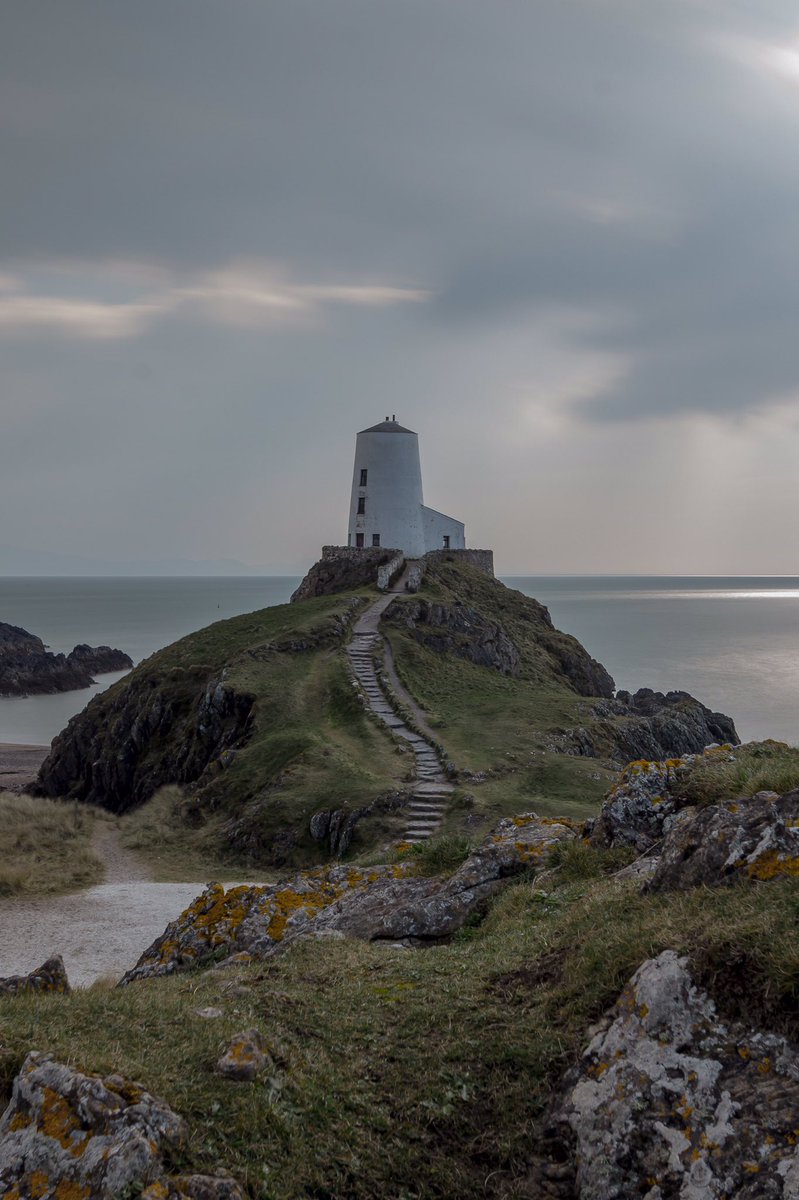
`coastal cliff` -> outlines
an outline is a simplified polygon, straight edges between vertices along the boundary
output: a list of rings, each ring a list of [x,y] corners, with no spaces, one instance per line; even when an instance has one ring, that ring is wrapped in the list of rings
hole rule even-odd
[[[125,652],[105,646],[94,647],[84,644],[77,645],[68,655],[51,653],[40,638],[19,627],[0,622],[0,696],[19,696],[56,693],[85,688],[94,683],[94,675],[133,668],[132,659]]]

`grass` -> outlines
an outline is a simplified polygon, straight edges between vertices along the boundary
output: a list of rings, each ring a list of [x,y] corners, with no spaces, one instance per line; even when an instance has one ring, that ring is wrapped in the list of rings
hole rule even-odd
[[[76,803],[65,803],[9,793],[0,793],[0,896],[27,896],[60,893],[94,884],[102,879],[103,867],[91,847],[95,815],[94,811]]]
[[[139,808],[123,816],[119,822],[121,844],[138,855],[147,866],[151,879],[157,882],[191,882],[203,879],[212,879],[224,882],[240,879],[243,869],[247,871],[247,880],[263,882],[273,878],[270,872],[247,870],[236,856],[225,853],[220,817],[208,819],[198,813],[197,805],[177,786],[166,786]]]
[[[559,655],[565,650],[580,653],[572,638],[551,629],[536,602],[468,567],[438,564],[427,573],[420,596],[428,601],[467,605],[502,626],[520,653],[520,674],[513,678],[453,654],[443,654],[422,645],[403,627],[401,612],[383,624],[390,641],[398,677],[428,715],[431,726],[457,767],[479,774],[489,773],[487,782],[464,781],[464,787],[474,796],[471,826],[481,831],[501,816],[532,808],[543,815],[566,815],[581,819],[594,814],[614,775],[600,761],[555,752],[551,748],[554,737],[565,730],[593,724],[590,699],[577,694],[561,671]],[[456,833],[459,824],[450,820],[446,831]],[[412,605],[415,600],[402,600],[401,605]]]
[[[690,803],[700,806],[710,805],[722,800],[749,797],[760,791],[773,791],[782,795],[799,787],[799,749],[776,741],[769,740],[736,748],[733,762],[720,761],[717,757],[699,758],[685,775],[680,776],[678,784],[681,793]]]
[[[323,853],[307,832],[311,815],[320,808],[359,808],[399,788],[408,772],[408,759],[399,753],[393,741],[367,717],[355,695],[346,670],[341,629],[352,616],[352,597],[337,595],[269,609],[217,623],[153,655],[121,683],[93,701],[81,721],[91,729],[91,755],[114,761],[120,744],[129,745],[131,726],[146,721],[154,706],[169,717],[137,750],[136,771],[156,791],[163,784],[180,782],[180,764],[203,735],[197,712],[209,682],[224,676],[225,688],[254,702],[248,738],[224,764],[213,761],[197,785],[188,781],[197,803],[151,805],[127,829],[128,844],[156,854],[158,871],[173,879],[182,854],[228,864],[233,871],[311,864]],[[390,816],[359,825],[353,852],[393,829]],[[162,854],[157,854],[157,832],[144,829],[148,815],[166,839]],[[184,816],[192,827],[181,834],[174,818]],[[129,795],[120,799],[120,807],[132,807]]]
[[[504,892],[481,924],[463,931],[452,943],[418,952],[348,941],[309,941],[266,963],[229,972],[203,972],[134,985],[124,990],[95,989],[64,997],[24,997],[0,1002],[0,1090],[7,1089],[26,1051],[34,1047],[89,1070],[125,1073],[165,1098],[189,1120],[191,1135],[186,1160],[196,1168],[227,1167],[246,1185],[253,1200],[295,1200],[297,1196],[370,1200],[385,1196],[410,1200],[461,1200],[462,1196],[530,1197],[527,1170],[539,1123],[561,1074],[586,1043],[588,1027],[613,1001],[641,961],[669,947],[690,954],[698,979],[713,991],[724,1013],[799,1038],[799,883],[793,881],[642,897],[634,885],[605,877],[608,861],[587,848],[578,863],[568,856],[540,882],[526,879]],[[232,1033],[252,1025],[261,1027],[272,1047],[274,1065],[262,1083],[237,1086],[215,1076],[214,1064]],[[194,1011],[209,1004],[224,1010],[217,1021],[201,1020]]]

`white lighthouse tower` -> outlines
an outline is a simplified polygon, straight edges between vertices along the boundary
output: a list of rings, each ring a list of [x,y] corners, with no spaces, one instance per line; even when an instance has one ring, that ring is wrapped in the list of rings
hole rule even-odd
[[[387,417],[384,421],[357,434],[349,520],[348,546],[356,548],[384,547],[402,551],[407,558],[419,558],[429,551],[440,549],[465,549],[465,524],[424,506],[418,439],[417,434]]]

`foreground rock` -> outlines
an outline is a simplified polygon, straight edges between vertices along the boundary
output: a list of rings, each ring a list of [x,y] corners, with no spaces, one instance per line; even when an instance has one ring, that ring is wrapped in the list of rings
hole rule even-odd
[[[252,1082],[264,1071],[269,1062],[265,1040],[258,1029],[252,1028],[235,1035],[217,1064],[217,1072],[226,1079],[243,1082]]]
[[[180,1149],[186,1141],[186,1123],[163,1102],[146,1092],[140,1085],[114,1075],[104,1078],[83,1074],[48,1057],[31,1052],[14,1082],[11,1100],[0,1121],[0,1194],[11,1200],[112,1200],[123,1195],[140,1195],[145,1200],[242,1200],[244,1195],[233,1181],[200,1176],[165,1176],[164,1156]]]
[[[799,790],[780,796],[772,792],[763,792],[741,801],[730,801],[685,814],[670,830],[664,840],[654,873],[646,886],[647,891],[682,890],[697,886],[716,886],[751,880],[765,881],[780,878],[799,876]]]
[[[689,755],[658,761],[637,760],[630,763],[621,774],[617,783],[608,793],[590,832],[591,844],[602,847],[631,846],[642,854],[658,843],[673,825],[677,814],[692,803],[689,786],[692,769],[699,763],[706,764],[735,762],[736,751],[731,744],[707,747],[701,755]]]
[[[685,959],[668,950],[639,968],[566,1082],[563,1102],[556,1120],[576,1139],[577,1159],[576,1192],[581,1200],[607,1200],[640,1195],[652,1200],[679,1196],[689,1200],[734,1196],[741,1200],[799,1196],[799,1052],[782,1037],[721,1022],[712,1000],[693,983]]]
[[[84,644],[78,645],[67,655],[50,653],[41,639],[19,627],[0,622],[0,696],[22,696],[32,694],[48,694],[86,688],[95,682],[94,675],[133,668],[131,657],[121,651],[105,646],[93,648]]]
[[[70,994],[70,987],[62,956],[58,955],[49,959],[39,968],[24,976],[13,976],[0,979],[0,996],[36,992],[42,992]]]
[[[555,843],[576,838],[576,827],[567,822],[527,815],[501,821],[491,835],[449,879],[413,876],[413,862],[370,868],[339,866],[301,872],[287,883],[226,889],[214,883],[145,951],[134,968],[123,977],[123,984],[192,967],[219,953],[257,959],[268,958],[297,938],[336,932],[365,940],[431,942],[452,936],[469,916],[501,888],[505,881],[528,867],[545,864],[549,850]]]

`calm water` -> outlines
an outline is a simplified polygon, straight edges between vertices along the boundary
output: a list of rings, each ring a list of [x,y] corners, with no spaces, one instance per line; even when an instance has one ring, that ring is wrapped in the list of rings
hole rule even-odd
[[[609,670],[620,687],[680,688],[692,692],[710,706],[733,715],[742,738],[774,737],[794,743],[799,742],[799,577],[515,577],[502,580],[548,605],[556,626],[575,635]],[[127,651],[136,662],[180,637],[214,621],[287,600],[299,580],[287,577],[260,578],[36,579],[0,579],[0,620],[20,625],[41,637],[55,651],[69,651],[77,642],[111,645]],[[104,676],[97,688],[54,696],[0,700],[0,742],[47,744],[95,692],[120,676]]]

